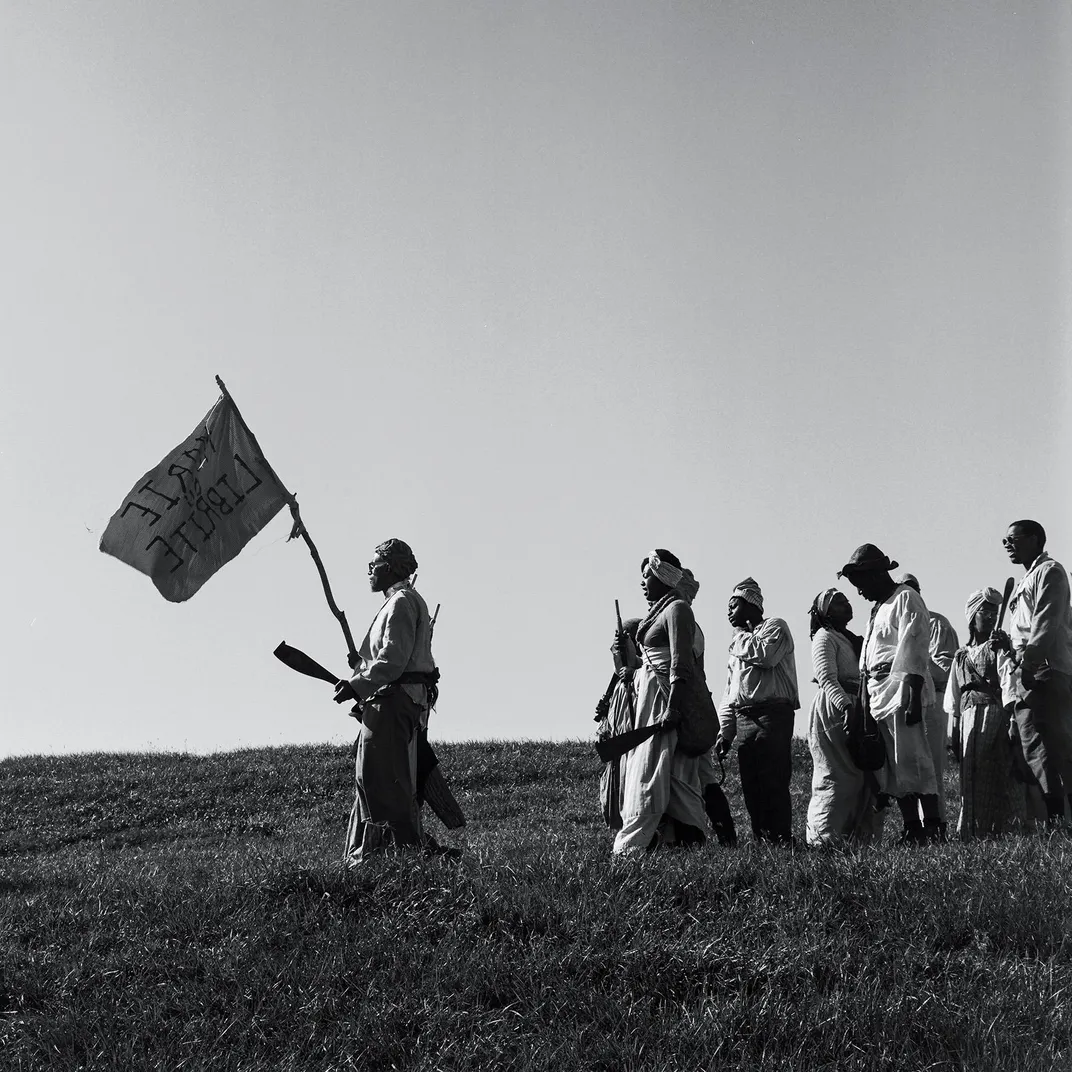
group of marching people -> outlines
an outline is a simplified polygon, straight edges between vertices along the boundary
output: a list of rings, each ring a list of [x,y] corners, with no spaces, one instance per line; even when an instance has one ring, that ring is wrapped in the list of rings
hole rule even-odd
[[[1024,576],[1004,593],[988,586],[971,593],[965,607],[967,643],[962,645],[946,617],[928,610],[913,575],[891,576],[898,565],[871,543],[860,546],[839,572],[872,607],[862,635],[849,630],[854,608],[838,587],[817,594],[809,610],[815,692],[810,712],[808,742],[813,761],[812,789],[805,838],[810,846],[867,844],[881,839],[885,812],[895,803],[902,819],[901,844],[946,840],[944,780],[948,750],[959,764],[961,808],[956,832],[964,839],[1060,825],[1072,800],[1072,595],[1067,571],[1045,552],[1046,531],[1033,520],[1012,523],[1002,542],[1011,561],[1024,567]],[[706,682],[704,636],[690,608],[700,585],[671,552],[657,548],[641,561],[641,586],[650,608],[645,618],[621,623],[612,648],[616,673],[598,707],[600,753],[608,757],[600,788],[605,821],[615,832],[614,853],[627,854],[703,843],[709,823],[722,845],[736,844],[736,830],[722,787],[723,763],[735,742],[742,793],[755,840],[791,844],[791,741],[799,700],[793,638],[784,619],[765,616],[762,590],[751,577],[734,587],[727,616],[735,632],[729,646],[725,689],[715,711]],[[1007,603],[1009,631],[997,628]]]

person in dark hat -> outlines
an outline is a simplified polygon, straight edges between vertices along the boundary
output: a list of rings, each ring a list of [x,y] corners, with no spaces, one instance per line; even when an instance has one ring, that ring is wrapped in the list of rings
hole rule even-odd
[[[925,708],[936,701],[929,669],[929,613],[920,595],[910,586],[895,582],[890,573],[898,565],[871,543],[858,547],[837,575],[845,577],[865,599],[874,604],[865,636],[860,666],[867,685],[861,692],[882,733],[886,745],[885,792],[898,800],[904,824],[901,843],[913,844],[941,838],[935,770],[923,718]]]
[[[431,624],[427,604],[411,583],[418,564],[408,544],[393,538],[377,546],[368,567],[370,590],[386,597],[361,643],[352,678],[336,683],[335,702],[357,701],[360,707],[361,728],[357,742],[355,766],[356,792],[347,832],[344,860],[351,867],[392,848],[416,848],[424,844],[416,786],[418,733],[427,725],[428,711],[435,701],[438,673],[431,654]]]

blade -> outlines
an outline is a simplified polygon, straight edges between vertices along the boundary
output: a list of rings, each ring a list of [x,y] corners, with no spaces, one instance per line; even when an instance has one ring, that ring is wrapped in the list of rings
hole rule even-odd
[[[280,661],[293,670],[304,675],[329,682],[334,685],[340,679],[303,652],[290,646],[284,641],[279,644],[273,653]]]
[[[619,735],[596,743],[596,752],[604,762],[611,762],[650,738],[660,731],[661,726],[658,722],[651,725],[628,731]]]

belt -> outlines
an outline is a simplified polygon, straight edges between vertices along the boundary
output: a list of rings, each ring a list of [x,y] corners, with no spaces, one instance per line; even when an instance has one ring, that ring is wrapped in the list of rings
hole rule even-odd
[[[1000,693],[993,687],[973,682],[969,682],[961,689],[962,695],[966,696],[970,693],[978,693],[982,696],[988,699],[1000,701]]]
[[[884,662],[865,669],[865,673],[868,678],[872,680],[879,681],[885,680],[890,674],[892,667],[892,662]]]
[[[783,699],[773,699],[746,705],[734,705],[737,716],[753,717],[767,712],[774,711],[784,707],[793,710],[793,703],[790,698]]]
[[[437,684],[440,678],[440,672],[438,668],[435,668],[431,671],[424,672],[420,671],[408,671],[401,674],[392,684],[424,685],[428,687],[431,687]]]

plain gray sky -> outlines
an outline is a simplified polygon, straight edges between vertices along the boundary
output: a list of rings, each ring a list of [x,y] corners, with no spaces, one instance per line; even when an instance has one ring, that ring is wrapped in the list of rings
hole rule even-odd
[[[309,557],[282,514],[186,605],[166,604],[146,578],[96,551],[100,533],[136,478],[190,433],[215,400],[219,373],[301,508],[358,638],[378,605],[364,580],[373,545],[392,535],[410,541],[421,563],[417,587],[442,610],[434,647],[444,675],[434,738],[585,736],[608,674],[614,598],[639,615],[639,561],[653,545],[671,548],[696,572],[712,690],[721,693],[727,595],[749,573],[795,632],[802,693],[812,695],[806,608],[859,543],[872,540],[921,578],[925,599],[961,627],[966,594],[1011,573],[999,543],[1007,521],[1029,515],[1046,524],[1054,556],[1072,563],[1069,452],[1069,24],[1062,4],[932,3],[195,3],[0,4],[0,116],[9,147],[0,177],[0,478],[4,482],[1,753],[161,748],[203,750],[353,736],[328,687],[289,673],[270,654],[282,638],[342,671],[346,652]]]

